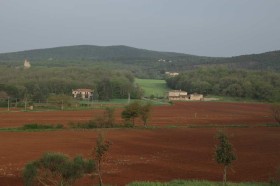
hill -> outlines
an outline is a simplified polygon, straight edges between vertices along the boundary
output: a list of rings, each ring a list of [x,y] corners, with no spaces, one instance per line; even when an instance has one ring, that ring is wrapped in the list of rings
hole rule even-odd
[[[71,59],[71,60],[76,59],[86,59],[90,60],[93,59],[106,60],[110,59],[131,58],[135,59],[140,58],[153,58],[176,57],[181,56],[185,57],[190,56],[194,56],[185,54],[168,52],[161,52],[135,48],[121,45],[117,46],[105,46],[83,45],[79,45],[77,46],[71,46],[51,48],[44,49],[40,49],[24,51],[8,53],[0,54],[0,60],[22,60],[26,58],[32,60],[39,60],[58,59],[62,60]]]
[[[233,67],[234,68],[254,69],[257,70],[280,70],[280,51],[278,50],[279,51],[274,51],[258,54],[245,55],[228,58],[221,60],[221,62]]]
[[[180,53],[168,52],[163,52],[141,49],[125,46],[103,46],[81,45],[76,46],[71,46],[32,50],[17,52],[0,54],[0,65],[15,66],[23,65],[22,64],[25,59],[30,60],[33,66],[63,67],[70,66],[102,66],[107,68],[122,69],[126,69],[130,71],[139,78],[162,78],[165,71],[176,71],[180,72],[188,70],[192,70],[201,67],[222,67],[232,69],[266,70],[280,71],[280,51],[276,51],[259,54],[246,55],[231,57],[210,57],[198,56]]]

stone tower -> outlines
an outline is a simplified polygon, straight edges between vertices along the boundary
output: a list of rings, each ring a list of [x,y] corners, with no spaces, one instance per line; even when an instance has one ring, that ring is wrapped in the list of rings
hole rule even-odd
[[[25,60],[24,63],[24,69],[29,69],[31,66],[30,62],[27,60]]]

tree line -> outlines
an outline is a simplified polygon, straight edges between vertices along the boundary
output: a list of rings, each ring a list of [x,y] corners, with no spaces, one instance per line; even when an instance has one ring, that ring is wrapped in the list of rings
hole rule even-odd
[[[272,101],[270,102],[280,101],[280,74],[275,72],[267,71],[258,71],[236,70],[231,70],[224,68],[200,68],[195,70],[182,73],[179,76],[166,78],[167,85],[173,89],[179,89],[184,90],[191,93],[200,93],[206,95],[210,94],[213,95],[217,95],[235,97],[247,98],[265,101]]]
[[[57,95],[61,94],[70,95],[72,94],[72,89],[83,88],[89,88],[94,90],[94,98],[101,100],[109,100],[115,98],[127,98],[129,93],[132,99],[141,97],[143,93],[139,86],[134,83],[134,77],[130,72],[123,70],[114,70],[102,68],[76,67],[53,67],[49,68],[43,67],[35,67],[25,70],[21,68],[12,68],[4,67],[0,69],[0,99],[15,98],[19,99],[46,100],[51,95]]]

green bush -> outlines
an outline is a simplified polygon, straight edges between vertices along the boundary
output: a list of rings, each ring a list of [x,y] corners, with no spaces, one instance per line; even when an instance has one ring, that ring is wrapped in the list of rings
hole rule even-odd
[[[280,168],[278,168],[274,177],[270,179],[269,184],[270,182],[270,186],[280,186]]]
[[[61,124],[52,125],[44,124],[38,124],[34,123],[32,124],[26,124],[20,129],[25,130],[37,130],[52,129],[62,129],[63,127],[63,125]]]
[[[72,122],[68,124],[70,128],[79,129],[79,128],[82,129],[91,129],[98,128],[98,127],[95,121],[91,120],[83,123],[79,122],[76,123]]]
[[[72,160],[67,156],[63,154],[50,152],[51,153],[46,153],[38,160],[28,163],[25,167],[23,171],[23,178],[25,186],[42,185],[72,185],[77,179],[82,177],[85,174],[92,173],[95,169],[95,164],[93,160],[86,160],[79,156],[76,157]]]
[[[127,120],[125,120],[124,123],[124,127],[127,128],[133,128],[134,126],[134,125],[131,121]]]
[[[1,99],[0,103],[0,107],[7,107],[8,106],[8,102],[6,101],[2,101]]]
[[[26,186],[30,186],[35,184],[34,177],[38,176],[37,175],[37,169],[35,165],[36,165],[36,162],[32,162],[28,163],[25,167],[23,171],[23,175],[24,185]]]
[[[81,122],[75,123],[73,123],[73,122],[68,125],[72,128],[93,129],[94,128],[111,128],[115,127],[115,120],[114,113],[114,109],[112,108],[107,107],[104,112],[103,115],[97,117],[92,120],[90,120],[86,122],[80,123]]]

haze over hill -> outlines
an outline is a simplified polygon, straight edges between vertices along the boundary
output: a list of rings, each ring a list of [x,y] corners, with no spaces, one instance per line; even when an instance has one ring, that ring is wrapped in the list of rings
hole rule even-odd
[[[98,63],[98,65],[114,66],[114,68],[125,68],[133,71],[136,75],[141,71],[147,74],[150,74],[149,77],[155,75],[160,71],[178,71],[189,70],[203,66],[220,66],[233,69],[271,70],[278,71],[280,70],[280,51],[267,52],[265,53],[239,56],[224,58],[226,57],[210,57],[198,56],[180,53],[168,52],[161,52],[135,48],[121,45],[117,46],[104,46],[82,45],[76,46],[69,46],[52,48],[31,50],[0,54],[0,64],[12,65],[21,63],[26,59],[31,61],[32,65],[39,66],[57,66],[84,65],[94,65]]]

